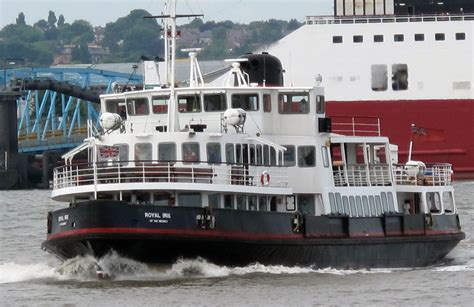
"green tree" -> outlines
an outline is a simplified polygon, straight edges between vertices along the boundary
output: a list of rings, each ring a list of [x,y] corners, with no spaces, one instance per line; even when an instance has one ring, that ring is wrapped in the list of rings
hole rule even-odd
[[[48,30],[49,26],[46,20],[42,19],[40,20],[33,25],[35,28],[41,30],[42,32],[46,32],[44,31]]]
[[[59,28],[63,27],[65,24],[65,19],[63,15],[61,14],[58,19],[57,26]]]
[[[72,51],[71,55],[73,63],[91,63],[91,57],[88,49],[88,45],[86,43],[82,43],[74,48]]]
[[[56,26],[57,19],[55,13],[53,11],[49,11],[48,19],[47,22],[49,26],[49,28],[55,28]]]
[[[23,12],[20,12],[17,19],[16,20],[16,24],[19,25],[26,25],[25,16]]]

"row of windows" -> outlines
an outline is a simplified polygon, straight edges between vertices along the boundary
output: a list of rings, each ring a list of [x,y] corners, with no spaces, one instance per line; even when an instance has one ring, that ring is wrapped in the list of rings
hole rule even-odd
[[[178,111],[182,113],[197,113],[203,110],[206,112],[222,112],[228,109],[227,105],[226,96],[223,92],[216,94],[204,94],[178,95]],[[124,118],[128,112],[128,115],[149,115],[150,111],[148,98],[144,97],[132,98],[106,100],[106,111],[119,114]],[[278,112],[281,114],[306,114],[310,112],[309,95],[306,91],[299,93],[280,93],[278,97]],[[231,108],[241,108],[247,111],[258,111],[260,108],[259,94],[235,94],[231,95]],[[161,95],[151,97],[151,111],[155,114],[164,114],[168,112],[168,107],[169,95]],[[271,94],[262,94],[263,106],[263,112],[272,112]],[[319,114],[325,113],[324,96],[317,95],[316,100],[316,112]]]
[[[275,149],[267,145],[239,144],[227,143],[225,146],[225,159],[227,163],[234,164],[243,164],[273,166],[277,165],[277,159],[283,162],[283,166],[289,166],[308,167],[312,167],[316,166],[316,147],[311,145],[302,146],[286,145],[287,149],[282,157],[277,157],[277,153]],[[201,161],[200,152],[200,144],[196,142],[185,142],[181,144],[182,161],[190,163]],[[158,143],[158,161],[177,161],[177,144],[170,142]],[[136,143],[134,146],[134,160],[141,161],[149,161],[153,160],[153,145],[150,143]],[[216,142],[210,142],[206,144],[206,159],[207,163],[222,163],[221,144]],[[129,157],[129,150],[127,144],[115,144],[119,152],[118,157],[119,161],[128,161]],[[328,167],[328,160],[326,147],[322,147],[323,160],[325,167]],[[107,156],[101,156],[99,153],[99,161],[106,161],[111,157]]]
[[[434,41],[442,41],[446,40],[446,33],[434,33]],[[352,40],[353,43],[364,43],[364,35],[353,35]],[[394,42],[401,42],[405,41],[405,34],[394,34],[393,39]],[[384,42],[384,35],[373,35],[372,41],[375,43],[380,43]],[[414,41],[425,41],[425,34],[421,33],[416,33],[413,37]],[[462,33],[455,33],[455,40],[466,40],[466,34],[461,32]],[[343,36],[333,36],[332,39],[333,43],[343,43]]]
[[[336,214],[346,214],[353,217],[362,217],[379,216],[385,213],[391,212],[395,212],[394,200],[392,192],[382,192],[381,195],[369,196],[343,196],[339,193],[329,193],[329,197],[331,213]]]

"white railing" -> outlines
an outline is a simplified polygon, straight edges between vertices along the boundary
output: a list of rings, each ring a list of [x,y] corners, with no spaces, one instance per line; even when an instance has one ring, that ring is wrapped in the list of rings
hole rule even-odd
[[[372,164],[368,165],[364,164],[352,164],[348,165],[334,166],[333,169],[333,177],[335,186],[378,186],[391,185],[392,182],[389,165],[387,164]]]
[[[422,172],[418,172],[417,169],[415,170],[412,165],[396,164],[394,167],[393,172],[395,183],[399,185],[432,186],[447,186],[452,184],[452,175],[453,173],[451,164],[439,164],[427,165],[426,169]]]
[[[286,168],[273,166],[237,165],[221,164],[146,161],[120,161],[122,162],[87,163],[67,165],[55,168],[53,179],[53,189],[58,189],[79,186],[108,184],[153,183],[165,182],[170,183],[195,183],[251,186],[288,187],[288,178]]]
[[[332,126],[332,132],[338,134],[354,136],[381,136],[380,127],[380,118],[376,117],[361,117],[339,116],[331,116]]]
[[[453,15],[421,15],[399,16],[390,15],[378,16],[306,16],[306,24],[309,25],[332,24],[353,24],[376,23],[395,23],[418,22],[454,21],[470,21],[474,20],[474,14],[457,14]]]

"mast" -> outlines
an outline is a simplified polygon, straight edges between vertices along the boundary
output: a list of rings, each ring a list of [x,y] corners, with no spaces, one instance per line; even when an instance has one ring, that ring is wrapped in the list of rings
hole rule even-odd
[[[167,72],[169,66],[170,75],[168,80],[170,89],[170,96],[168,110],[168,119],[167,132],[174,132],[179,131],[179,119],[177,115],[177,109],[175,93],[175,79],[176,45],[176,39],[177,35],[176,26],[176,22],[177,18],[192,17],[201,17],[205,15],[201,14],[194,14],[176,15],[176,1],[171,1],[171,2],[169,15],[147,16],[143,18],[163,18],[171,20],[171,35],[170,41],[171,63],[167,62]],[[168,23],[166,23],[166,40],[168,40]],[[168,50],[166,50],[164,55],[167,55],[166,60],[168,61],[170,55],[167,54]],[[168,45],[169,44],[165,43],[166,48],[168,49]]]

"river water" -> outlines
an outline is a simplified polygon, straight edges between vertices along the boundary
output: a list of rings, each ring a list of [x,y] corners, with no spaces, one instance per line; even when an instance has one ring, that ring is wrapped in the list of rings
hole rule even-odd
[[[444,263],[433,267],[412,269],[337,270],[331,268],[318,270],[306,267],[263,266],[258,264],[234,268],[214,265],[199,259],[179,261],[173,265],[152,267],[111,254],[97,261],[104,269],[114,274],[114,280],[96,280],[93,265],[97,260],[90,257],[77,258],[63,263],[39,248],[46,235],[46,212],[66,206],[49,199],[50,191],[37,190],[0,192],[0,305],[7,306],[163,306],[167,305],[192,306],[301,306],[328,305],[431,305],[470,305],[474,300],[474,182],[456,182],[456,200],[463,228],[467,236],[449,256]]]

